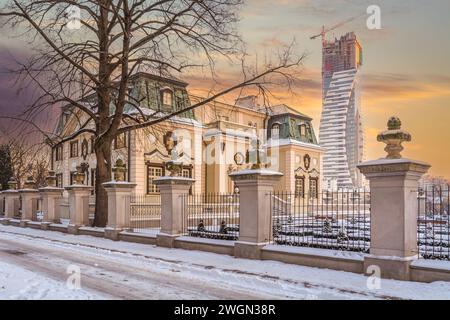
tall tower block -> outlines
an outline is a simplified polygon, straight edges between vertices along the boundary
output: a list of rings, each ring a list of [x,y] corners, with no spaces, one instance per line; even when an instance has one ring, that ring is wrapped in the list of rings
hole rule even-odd
[[[360,110],[359,76],[362,63],[362,49],[355,35],[352,31],[341,38],[324,42],[323,52],[322,79],[323,83],[322,92],[323,102],[319,136],[320,144],[326,151],[324,156],[323,169],[325,188],[357,188],[362,186],[362,177],[356,166],[363,160],[363,133]]]

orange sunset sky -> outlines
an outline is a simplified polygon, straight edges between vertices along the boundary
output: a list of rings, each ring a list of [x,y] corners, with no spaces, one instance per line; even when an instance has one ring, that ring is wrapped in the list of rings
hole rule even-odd
[[[257,56],[259,62],[272,55],[279,48],[290,43],[294,38],[296,43],[295,49],[298,54],[307,53],[299,83],[294,88],[294,95],[288,93],[286,88],[276,88],[277,102],[285,103],[313,118],[317,136],[319,126],[321,107],[321,39],[310,40],[310,36],[319,33],[322,25],[330,26],[356,16],[360,17],[328,34],[328,39],[340,36],[350,31],[355,32],[363,48],[364,64],[362,70],[362,111],[365,128],[365,146],[366,160],[384,156],[383,145],[375,141],[377,133],[385,129],[387,120],[392,115],[400,116],[404,129],[412,133],[413,141],[406,144],[403,156],[429,162],[432,166],[431,175],[450,177],[450,0],[444,0],[247,0],[240,13],[240,21],[237,27],[245,42],[247,51],[253,59]],[[227,62],[220,62],[216,68],[221,85],[237,83],[241,79],[237,67]],[[189,91],[205,96],[211,88],[211,79],[199,73],[182,77],[190,83]],[[381,8],[382,30],[369,30],[366,25],[367,16],[363,16],[368,6],[374,4]],[[14,43],[6,34],[0,34],[0,63],[5,63],[4,52],[27,52],[22,44]],[[12,90],[6,84],[8,79],[0,77],[0,97],[6,106],[16,99]],[[2,113],[12,111],[6,108]]]
[[[376,135],[386,128],[387,119],[392,115],[400,116],[404,129],[412,133],[413,141],[405,144],[404,156],[432,163],[431,174],[450,178],[450,38],[448,34],[450,27],[450,0],[366,1],[336,0],[331,1],[309,0],[252,0],[247,2],[241,14],[239,30],[247,44],[247,51],[261,59],[281,46],[288,44],[295,38],[297,53],[307,52],[308,56],[304,64],[300,84],[294,88],[295,95],[290,94],[282,88],[276,88],[276,95],[280,103],[285,103],[314,118],[315,131],[318,135],[321,107],[321,39],[310,41],[309,37],[320,32],[321,25],[331,26],[364,13],[370,4],[378,4],[381,9],[382,30],[369,30],[366,25],[367,16],[360,17],[328,34],[327,38],[338,37],[347,32],[354,30],[363,48],[364,62],[362,73],[362,110],[365,129],[365,159],[384,157],[383,144],[376,142]],[[201,94],[205,94],[212,87],[200,77],[189,77],[190,89]],[[218,74],[225,85],[239,80],[239,74],[225,65]]]

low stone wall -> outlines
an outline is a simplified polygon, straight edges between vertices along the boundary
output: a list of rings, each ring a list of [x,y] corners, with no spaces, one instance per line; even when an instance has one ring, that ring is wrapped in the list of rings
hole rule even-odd
[[[269,260],[311,267],[322,268],[355,273],[364,274],[364,259],[367,255],[362,253],[358,253],[324,249],[320,249],[271,245],[266,245],[261,248],[260,258],[263,260]],[[428,283],[438,281],[450,281],[450,262],[446,261],[422,260],[417,260],[411,263],[409,280]],[[174,247],[179,249],[204,251],[219,254],[223,254],[234,256],[235,247],[237,243],[233,241],[219,240],[181,236],[174,239]],[[123,231],[118,234],[118,239],[122,241],[153,245],[157,244],[157,239],[156,234],[146,234]],[[78,230],[78,234],[100,237],[105,237],[105,231],[101,228],[82,227]],[[46,226],[51,231],[55,231],[67,233],[67,225],[51,224]],[[14,220],[0,218],[0,223],[15,226],[20,226],[20,220]],[[31,222],[27,222],[25,227],[38,228],[43,227],[45,223]]]
[[[179,237],[175,239],[174,246],[176,248],[188,250],[196,250],[203,251],[220,254],[224,254],[232,256],[234,255],[234,241],[220,240],[216,240],[200,238],[190,237]]]
[[[29,227],[35,229],[41,229],[41,224],[40,222],[36,222],[30,221],[28,222],[27,223],[27,227]]]
[[[97,228],[99,229],[87,227],[80,227],[78,230],[78,234],[81,235],[85,235],[97,237],[104,237],[105,233],[104,229],[102,228]]]
[[[119,240],[122,241],[137,243],[145,244],[156,245],[156,236],[144,234],[135,233],[131,232],[120,232],[119,235]]]
[[[431,282],[442,281],[450,281],[450,262],[444,261],[423,260],[419,260],[412,263],[410,269],[410,273],[411,281],[431,283]]]
[[[52,231],[63,232],[61,233],[66,233],[68,232],[67,227],[67,225],[54,224],[50,224],[50,227],[49,225],[48,230]]]
[[[289,247],[269,245],[262,248],[261,253],[261,258],[264,260],[271,260],[306,266],[358,273],[364,273],[364,254],[323,249],[317,249],[297,247]]]

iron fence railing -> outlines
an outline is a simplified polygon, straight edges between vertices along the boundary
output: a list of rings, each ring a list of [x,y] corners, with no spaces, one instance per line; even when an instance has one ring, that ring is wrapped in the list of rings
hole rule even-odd
[[[159,230],[161,225],[161,201],[160,196],[136,195],[131,195],[130,198],[130,229],[135,232],[145,233],[148,232],[153,232]]]
[[[427,186],[419,189],[418,196],[418,242],[419,256],[426,259],[450,260],[450,185],[437,185],[435,186]]]
[[[277,192],[270,194],[271,201],[272,231],[272,243],[279,245],[298,246],[344,250],[349,251],[368,252],[370,247],[370,191],[340,190],[338,191],[325,191],[318,193],[301,195],[287,192]]]
[[[206,238],[229,240],[237,240],[239,236],[239,194],[199,194],[195,195],[182,195],[183,211],[183,231],[187,236]]]

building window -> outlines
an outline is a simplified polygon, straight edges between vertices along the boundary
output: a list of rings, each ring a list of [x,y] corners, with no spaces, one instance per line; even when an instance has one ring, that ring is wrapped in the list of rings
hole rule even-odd
[[[62,173],[58,173],[57,175],[56,173],[56,187],[61,188],[63,188],[63,175]]]
[[[191,170],[189,169],[182,169],[182,177],[187,178],[191,178]]]
[[[300,128],[300,135],[303,136],[301,137],[306,136],[306,126],[307,125],[303,124],[299,126]]]
[[[126,141],[126,133],[121,133],[123,134],[119,134],[114,141],[114,148],[117,149],[125,148],[127,146]]]
[[[73,185],[74,183],[74,179],[75,181],[74,176],[77,171],[72,171],[74,172],[70,172],[70,185]]]
[[[164,170],[163,166],[153,165],[148,165],[147,170],[147,194],[154,194],[159,193],[159,189],[157,187],[154,183],[154,180],[158,179],[164,175]]]
[[[164,106],[172,106],[173,102],[173,94],[171,90],[167,89],[166,89],[161,92],[162,97],[162,102]]]
[[[183,168],[181,173],[182,177],[187,178],[192,178],[192,170],[188,168]],[[193,194],[192,185],[189,190],[189,194],[191,195]]]
[[[278,123],[276,123],[272,125],[271,132],[271,136],[274,138],[279,138],[280,130],[280,124]]]
[[[61,144],[59,145],[55,148],[55,160],[58,161],[62,161],[63,159],[63,145]]]
[[[318,178],[310,178],[309,181],[309,187],[310,197],[313,198],[318,198]]]
[[[302,198],[304,197],[305,181],[304,177],[297,177],[296,175],[295,180],[295,197],[298,198]]]
[[[78,141],[75,141],[70,143],[70,156],[71,158],[78,157]]]
[[[312,133],[310,125],[308,124],[306,127],[305,131],[307,139],[309,140],[307,141],[311,141],[312,139]]]

